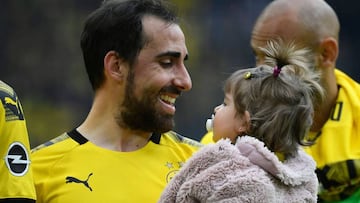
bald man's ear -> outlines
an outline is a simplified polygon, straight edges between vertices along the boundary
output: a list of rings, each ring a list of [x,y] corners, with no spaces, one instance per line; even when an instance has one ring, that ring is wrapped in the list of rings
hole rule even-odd
[[[339,49],[337,40],[332,37],[328,37],[321,42],[321,59],[322,67],[333,67],[336,65],[336,61],[338,56]]]
[[[110,51],[105,55],[104,60],[104,68],[105,76],[106,78],[110,78],[117,81],[123,81],[125,78],[126,69],[125,67],[127,63],[125,63],[123,59],[120,57],[116,51]]]

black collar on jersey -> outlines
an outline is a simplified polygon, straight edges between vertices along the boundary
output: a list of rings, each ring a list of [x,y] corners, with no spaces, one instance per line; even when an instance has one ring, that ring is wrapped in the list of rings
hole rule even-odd
[[[89,140],[86,138],[80,133],[75,129],[73,129],[73,130],[67,133],[70,137],[81,145],[86,143]]]
[[[75,129],[73,129],[73,130],[67,133],[70,137],[81,145],[86,143],[89,140],[86,138],[79,132]],[[156,144],[159,144],[160,142],[161,134],[159,133],[153,133],[151,137],[150,136],[150,141],[151,141]]]
[[[153,133],[151,137],[150,138],[150,139],[153,143],[158,144],[160,143],[161,135],[160,133]]]

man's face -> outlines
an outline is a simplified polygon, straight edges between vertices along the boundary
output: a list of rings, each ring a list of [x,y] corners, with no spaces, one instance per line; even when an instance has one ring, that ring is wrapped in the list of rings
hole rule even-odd
[[[137,130],[162,133],[171,130],[174,126],[175,102],[177,97],[180,96],[181,92],[190,90],[192,85],[191,80],[183,61],[187,59],[187,49],[185,43],[185,38],[179,26],[175,24],[167,24],[163,21],[153,16],[145,16],[143,19],[143,26],[145,35],[148,41],[140,52],[129,74],[126,89],[126,97],[122,105],[120,119],[118,118],[119,123],[133,130]]]

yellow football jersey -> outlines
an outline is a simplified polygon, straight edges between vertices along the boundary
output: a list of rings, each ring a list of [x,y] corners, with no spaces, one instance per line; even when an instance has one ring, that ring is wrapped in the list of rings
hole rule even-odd
[[[152,140],[144,147],[139,150],[131,152],[119,152],[106,149],[99,147],[88,141],[79,133],[75,129],[38,148],[34,149],[32,155],[34,176],[37,195],[37,203],[58,203],[62,202],[71,203],[85,202],[89,203],[94,202],[105,202],[109,203],[113,202],[130,203],[144,202],[149,203],[157,201],[166,185],[191,155],[201,147],[200,143],[181,136],[173,132],[169,132],[158,136],[153,135]]]
[[[22,198],[35,200],[35,189],[33,183],[32,171],[30,167],[30,149],[28,135],[25,120],[20,102],[16,94],[12,88],[0,80],[0,97],[1,101],[0,108],[0,154],[1,158],[0,165],[0,199],[15,198]]]

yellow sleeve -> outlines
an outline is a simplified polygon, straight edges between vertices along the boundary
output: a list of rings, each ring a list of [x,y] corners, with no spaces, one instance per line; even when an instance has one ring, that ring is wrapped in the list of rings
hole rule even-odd
[[[25,120],[20,103],[13,89],[1,81],[0,82],[0,145],[1,143],[0,150],[0,200],[6,198],[23,198],[35,200],[35,192],[32,173],[30,166],[30,148]]]
[[[213,138],[213,132],[211,131],[209,132],[208,132],[201,138],[200,142],[203,144],[207,144],[214,143]]]

